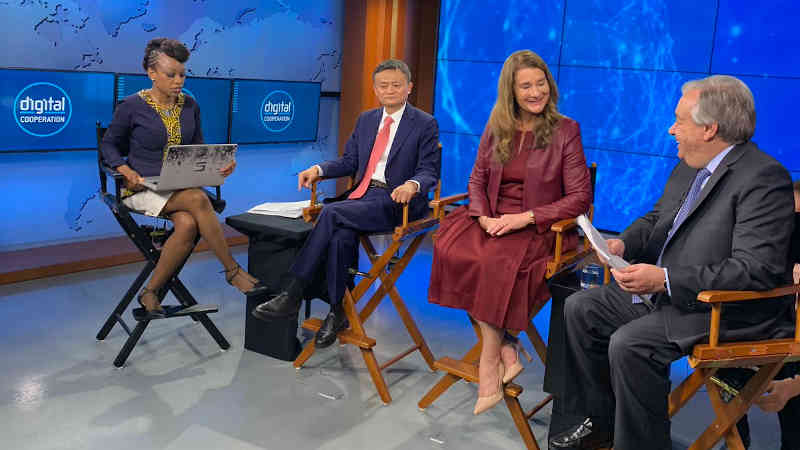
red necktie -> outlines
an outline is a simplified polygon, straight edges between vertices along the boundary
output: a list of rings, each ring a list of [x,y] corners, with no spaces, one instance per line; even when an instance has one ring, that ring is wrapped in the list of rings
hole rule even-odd
[[[387,116],[384,121],[384,125],[376,137],[372,151],[363,177],[357,188],[348,196],[348,199],[357,199],[362,197],[368,188],[373,174],[378,163],[386,149],[389,140],[390,130],[390,126],[393,122],[392,116]]]

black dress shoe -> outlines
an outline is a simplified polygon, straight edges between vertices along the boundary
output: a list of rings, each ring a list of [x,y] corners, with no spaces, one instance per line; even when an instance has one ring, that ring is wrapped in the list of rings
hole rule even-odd
[[[600,448],[612,446],[613,440],[612,434],[608,430],[594,429],[591,418],[586,418],[583,422],[561,433],[550,439],[549,444],[550,449],[594,450]]]
[[[262,320],[269,320],[288,317],[297,316],[300,308],[300,298],[292,295],[288,291],[283,291],[269,300],[256,306],[252,312],[253,316]]]
[[[349,322],[341,308],[332,309],[332,311],[328,314],[319,330],[316,334],[315,339],[315,346],[320,349],[328,347],[335,341],[339,332],[348,328],[349,326]]]

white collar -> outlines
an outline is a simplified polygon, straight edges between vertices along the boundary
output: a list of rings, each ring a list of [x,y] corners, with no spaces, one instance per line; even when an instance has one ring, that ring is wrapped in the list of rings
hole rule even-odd
[[[392,117],[393,123],[398,123],[401,119],[406,108],[407,102],[405,102],[400,109],[391,114],[387,114],[385,107],[382,110],[381,124],[384,122],[386,117],[388,116]]]

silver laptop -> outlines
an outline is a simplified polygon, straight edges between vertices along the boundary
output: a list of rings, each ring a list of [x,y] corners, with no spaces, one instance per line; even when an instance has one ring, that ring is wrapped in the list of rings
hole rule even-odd
[[[163,191],[204,186],[218,186],[223,184],[224,178],[218,171],[234,161],[238,144],[203,144],[201,145],[173,145],[168,148],[162,164],[160,175],[152,177],[145,177],[142,184],[153,191]]]

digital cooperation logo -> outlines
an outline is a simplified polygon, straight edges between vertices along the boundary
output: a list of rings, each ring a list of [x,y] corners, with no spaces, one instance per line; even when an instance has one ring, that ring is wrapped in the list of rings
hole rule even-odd
[[[36,82],[24,87],[18,94],[15,99],[13,112],[16,123],[25,133],[37,137],[48,137],[59,133],[69,124],[72,114],[72,103],[70,97],[61,87],[49,82]]]
[[[293,121],[295,109],[295,104],[290,94],[282,90],[276,90],[269,93],[262,102],[259,114],[260,119],[265,128],[271,132],[281,132],[288,128]]]

